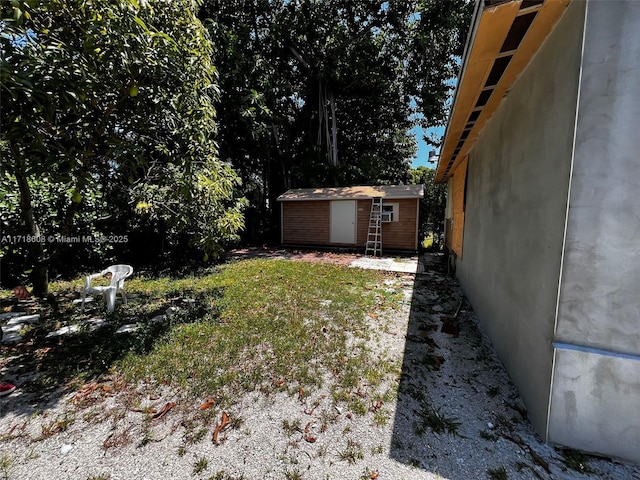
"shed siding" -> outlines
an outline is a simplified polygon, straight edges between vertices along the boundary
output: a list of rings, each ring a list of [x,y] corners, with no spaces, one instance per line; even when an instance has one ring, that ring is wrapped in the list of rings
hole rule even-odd
[[[397,203],[399,208],[399,222],[390,222],[382,224],[382,243],[383,253],[385,249],[400,250],[417,250],[417,232],[416,230],[419,199],[405,199],[391,200],[385,201],[383,198],[383,203]],[[359,247],[364,247],[367,238],[368,228],[371,206],[371,200],[360,200],[358,203],[357,236],[357,243]]]
[[[322,201],[305,201],[283,202],[282,211],[282,243],[287,244],[314,245],[328,245],[330,241],[330,202],[326,200]]]
[[[331,245],[330,240],[330,200],[314,200],[312,201],[282,201],[282,243],[292,245]],[[397,203],[399,208],[399,222],[384,223],[382,227],[382,243],[383,249],[402,250],[415,250],[417,246],[417,220],[419,199],[400,199],[396,200],[390,200],[386,203]],[[357,201],[357,213],[356,248],[364,248],[367,237],[371,203],[370,199]]]

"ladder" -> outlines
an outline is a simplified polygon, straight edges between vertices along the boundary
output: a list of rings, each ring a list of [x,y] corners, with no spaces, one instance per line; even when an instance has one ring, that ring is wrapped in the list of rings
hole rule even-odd
[[[381,256],[382,252],[382,233],[381,228],[382,206],[382,197],[372,197],[372,203],[369,224],[366,244],[365,245],[365,255]]]

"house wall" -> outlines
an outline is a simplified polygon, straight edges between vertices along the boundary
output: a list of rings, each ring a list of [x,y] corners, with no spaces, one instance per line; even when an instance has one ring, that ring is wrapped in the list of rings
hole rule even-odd
[[[584,2],[573,2],[510,91],[479,137],[469,156],[463,249],[465,255],[457,260],[457,274],[468,298],[486,329],[499,355],[524,399],[533,425],[541,435],[545,435],[551,382],[553,350],[552,345],[569,181],[578,88],[584,9]]]
[[[549,439],[578,448],[640,462],[640,197],[638,193],[640,138],[640,96],[637,91],[640,74],[640,2],[630,1],[588,1],[582,81],[580,90],[574,159],[556,334],[556,362],[549,428]]]
[[[463,257],[463,245],[465,214],[465,188],[468,162],[468,158],[465,158],[456,170],[452,179],[452,215],[451,234],[452,236],[450,248],[458,257]]]
[[[315,200],[313,201],[298,201],[282,202],[282,243],[293,245],[330,245],[330,200]],[[382,223],[382,243],[383,249],[400,250],[417,250],[417,220],[419,204],[419,199],[400,199],[398,200],[388,200],[387,203],[398,203],[399,211],[399,222]],[[371,208],[371,199],[357,201],[356,233],[356,243],[355,247],[363,249],[367,238],[368,227]]]

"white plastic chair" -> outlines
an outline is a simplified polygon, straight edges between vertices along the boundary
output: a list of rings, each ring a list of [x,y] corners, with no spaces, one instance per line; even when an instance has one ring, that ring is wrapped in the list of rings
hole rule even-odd
[[[122,297],[123,303],[127,303],[126,293],[124,289],[124,282],[133,272],[133,267],[129,265],[120,264],[122,265],[112,265],[99,273],[93,274],[86,277],[84,287],[82,293],[82,310],[83,310],[87,294],[102,294],[107,302],[107,310],[112,313],[115,308],[115,304],[117,293],[120,292]],[[106,286],[91,286],[92,280],[110,273],[111,275],[110,285]]]

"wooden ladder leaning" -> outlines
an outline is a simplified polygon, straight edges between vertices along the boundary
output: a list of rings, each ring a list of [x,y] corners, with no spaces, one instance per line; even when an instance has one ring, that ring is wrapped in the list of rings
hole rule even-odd
[[[369,223],[367,239],[365,247],[365,255],[381,256],[382,252],[382,232],[381,228],[382,208],[382,197],[372,197],[372,203]]]

